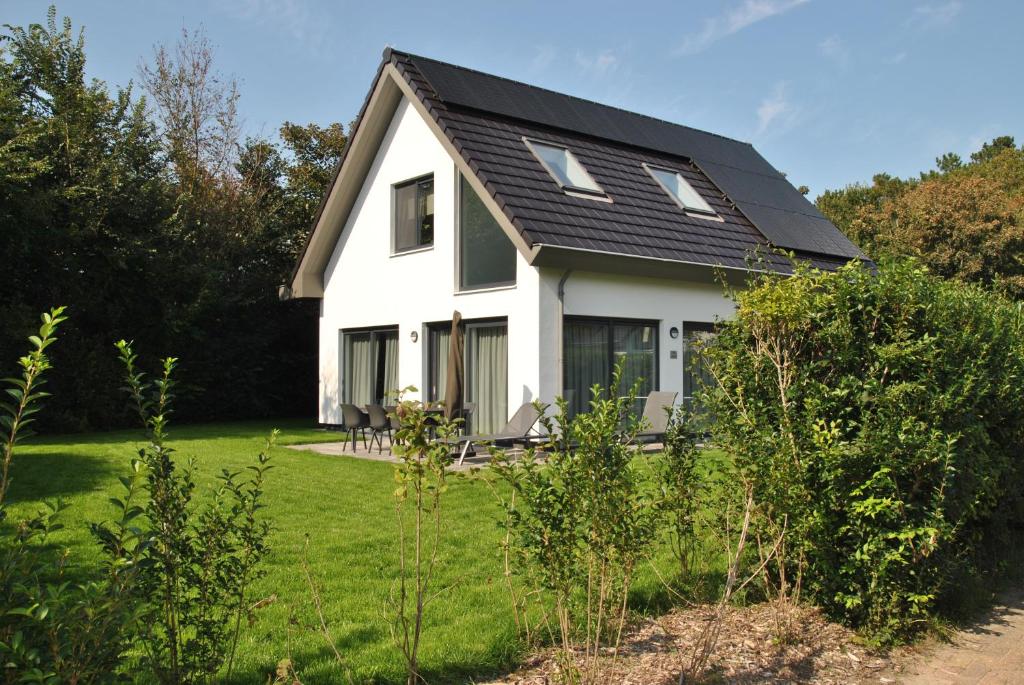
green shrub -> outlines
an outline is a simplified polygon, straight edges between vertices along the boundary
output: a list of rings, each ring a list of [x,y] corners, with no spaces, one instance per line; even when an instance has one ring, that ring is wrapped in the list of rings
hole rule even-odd
[[[655,495],[630,464],[640,449],[635,439],[641,427],[633,412],[639,380],[626,396],[594,386],[589,411],[570,417],[565,400],[559,400],[557,415],[541,419],[551,440],[543,448],[542,460],[532,448],[517,462],[498,449],[492,461],[493,475],[508,488],[494,488],[506,512],[507,570],[517,624],[527,634],[530,602],[543,609],[554,608],[553,628],[546,614],[535,623],[535,631],[548,630],[547,637],[559,644],[563,680],[601,683],[602,657],[607,645],[616,653],[628,615],[627,598],[636,567],[655,543],[660,513]],[[618,390],[623,365],[617,365],[611,388]]]
[[[8,521],[5,498],[10,482],[10,469],[18,442],[32,434],[31,426],[47,394],[41,390],[50,362],[46,351],[55,342],[57,329],[64,320],[62,307],[45,314],[38,335],[31,337],[32,350],[20,359],[21,377],[7,380],[6,395],[13,401],[0,403],[0,423],[3,427],[2,462],[0,472],[0,674],[0,683],[100,683],[117,681],[119,668],[138,614],[126,584],[129,575],[123,567],[109,567],[109,574],[77,582],[70,580],[68,551],[51,547],[49,534],[61,528],[59,517],[64,505],[50,502],[37,514],[22,521]]]
[[[680,579],[689,579],[693,574],[697,563],[698,550],[697,517],[703,483],[699,468],[700,450],[693,416],[684,409],[678,409],[672,413],[663,442],[662,458],[656,462],[656,476],[661,492],[659,507],[663,514],[670,547],[679,565]]]
[[[716,385],[705,389],[705,401],[715,418],[714,439],[735,458],[737,467],[754,483],[759,534],[770,540],[785,531],[777,562],[797,588],[802,581],[813,598],[833,613],[882,641],[901,640],[947,608],[961,580],[991,568],[986,557],[1007,542],[1007,534],[1022,525],[1022,439],[1024,435],[1024,318],[1018,306],[981,289],[934,278],[912,261],[880,265],[877,273],[853,264],[829,274],[800,268],[792,278],[762,277],[736,296],[737,314],[703,352]]]
[[[443,510],[448,490],[450,456],[460,420],[438,418],[426,412],[422,402],[405,398],[405,394],[416,389],[410,386],[398,394],[398,404],[393,413],[401,422],[395,434],[393,451],[399,462],[394,468],[398,558],[398,574],[387,604],[391,634],[404,659],[408,685],[427,682],[420,671],[419,652],[427,608],[444,590],[434,590],[435,572],[440,563],[438,557],[447,540]]]
[[[263,574],[261,563],[268,552],[269,523],[262,516],[265,475],[270,468],[269,455],[276,432],[268,439],[266,448],[242,478],[242,472],[223,471],[208,503],[199,507],[194,501],[194,463],[176,464],[175,450],[167,444],[167,425],[174,393],[175,358],[165,358],[161,376],[149,382],[136,366],[137,358],[129,342],[116,343],[126,372],[127,388],[150,440],[131,463],[131,475],[121,479],[126,494],[111,500],[121,514],[117,524],[92,526],[104,549],[111,568],[129,568],[135,570],[130,589],[144,618],[134,636],[145,663],[158,683],[175,684],[208,682],[224,667],[230,677],[242,619],[249,616],[255,603],[248,593],[252,583]]]

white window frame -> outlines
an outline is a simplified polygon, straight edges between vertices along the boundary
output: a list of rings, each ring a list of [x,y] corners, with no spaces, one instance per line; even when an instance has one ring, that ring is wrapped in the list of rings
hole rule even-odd
[[[700,193],[689,182],[679,170],[643,162],[641,165],[648,174],[667,195],[681,208],[686,212],[694,214],[704,218],[720,218],[717,213]],[[657,171],[673,174],[695,194],[704,204],[707,208],[689,206],[653,172]]]
[[[586,168],[573,153],[568,146],[543,140],[529,138],[524,136],[522,140],[531,153],[560,188],[567,193],[580,195],[595,199],[611,200],[607,194],[596,181]],[[575,164],[586,178],[593,184],[593,188],[564,184],[558,175],[536,150],[535,145],[564,151],[571,163]]]

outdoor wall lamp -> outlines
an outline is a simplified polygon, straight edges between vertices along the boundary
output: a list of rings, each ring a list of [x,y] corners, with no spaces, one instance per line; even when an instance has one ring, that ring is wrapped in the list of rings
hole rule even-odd
[[[671,327],[669,331],[669,334],[672,339],[677,339],[679,335],[679,329],[676,327]]]
[[[418,332],[414,330],[410,332],[410,338],[413,343],[416,343],[418,339]]]

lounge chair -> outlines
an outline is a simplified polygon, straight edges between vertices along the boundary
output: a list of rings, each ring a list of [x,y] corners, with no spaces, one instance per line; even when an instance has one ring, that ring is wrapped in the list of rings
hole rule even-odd
[[[461,436],[451,442],[462,446],[459,457],[458,464],[462,464],[471,446],[478,443],[488,443],[500,446],[510,446],[521,443],[526,445],[531,439],[531,432],[542,415],[532,403],[524,403],[516,412],[501,431],[491,434],[482,434]]]
[[[643,427],[636,437],[639,441],[648,442],[656,442],[663,441],[669,424],[671,413],[674,409],[678,392],[656,391],[649,394],[645,401],[642,413],[642,419]]]

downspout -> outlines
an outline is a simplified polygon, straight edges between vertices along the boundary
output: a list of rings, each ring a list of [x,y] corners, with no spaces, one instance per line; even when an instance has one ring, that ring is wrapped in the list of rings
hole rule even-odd
[[[565,286],[574,269],[569,268],[564,272],[557,286],[557,315],[556,319],[557,333],[557,373],[558,373],[556,385],[557,390],[556,397],[564,397],[564,308]]]

